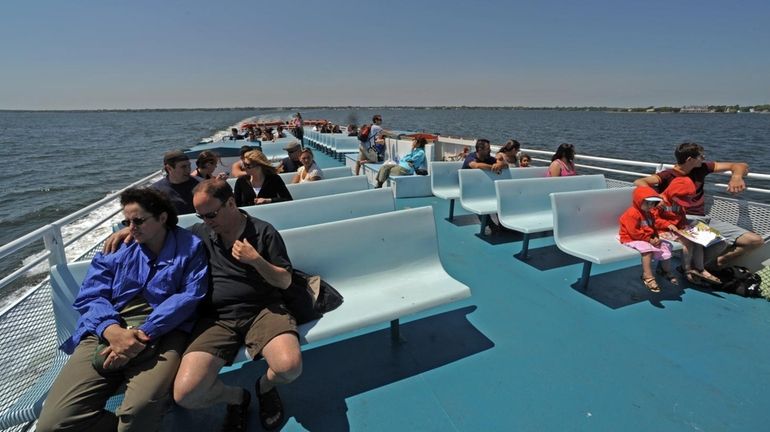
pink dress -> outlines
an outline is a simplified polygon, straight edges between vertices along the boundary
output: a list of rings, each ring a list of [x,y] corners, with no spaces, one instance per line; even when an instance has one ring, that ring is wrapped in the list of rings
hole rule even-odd
[[[575,176],[576,172],[574,168],[574,164],[573,166],[568,166],[565,162],[560,159],[557,159],[556,162],[558,162],[560,166],[560,172],[559,176]],[[547,177],[551,177],[551,176],[550,168],[547,172]]]

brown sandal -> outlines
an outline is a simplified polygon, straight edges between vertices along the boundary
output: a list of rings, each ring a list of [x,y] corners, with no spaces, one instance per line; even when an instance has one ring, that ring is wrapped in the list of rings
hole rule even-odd
[[[696,270],[701,278],[702,279],[707,282],[711,284],[717,285],[721,285],[723,283],[722,282],[719,278],[708,272],[704,269],[700,269],[702,270]]]
[[[646,288],[652,292],[657,293],[661,291],[661,290],[655,278],[653,277],[649,278],[645,278],[642,274],[641,279]]]
[[[692,284],[696,286],[702,287],[706,287],[710,286],[699,272],[691,269],[692,270],[686,270],[685,275],[686,279]]]

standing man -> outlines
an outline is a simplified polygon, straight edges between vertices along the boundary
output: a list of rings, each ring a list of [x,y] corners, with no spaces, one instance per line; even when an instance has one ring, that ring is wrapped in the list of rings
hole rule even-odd
[[[283,148],[288,152],[288,157],[284,158],[281,162],[277,169],[278,173],[296,172],[301,165],[300,160],[300,156],[302,148],[298,142],[295,141],[290,143]]]
[[[378,163],[378,157],[374,146],[377,138],[381,133],[384,136],[397,137],[397,135],[381,127],[382,119],[381,115],[377,114],[372,117],[372,123],[369,130],[368,139],[364,142],[360,142],[359,147],[359,157],[355,169],[355,175],[359,175],[361,165],[367,163]]]
[[[673,168],[666,169],[650,176],[636,180],[634,184],[638,186],[649,186],[654,188],[660,193],[665,190],[674,178],[686,176],[693,180],[696,186],[696,193],[692,200],[694,205],[687,208],[688,219],[697,220],[702,220],[717,230],[728,239],[729,246],[720,252],[713,264],[718,269],[726,265],[732,260],[761,246],[764,242],[759,235],[725,221],[705,216],[704,195],[704,188],[705,178],[708,174],[731,171],[732,175],[728,183],[727,191],[733,194],[741,193],[746,188],[744,178],[749,170],[748,164],[741,162],[723,162],[705,161],[704,149],[700,144],[687,142],[679,145],[675,151],[676,163]],[[707,248],[706,256],[716,254],[714,247],[722,247],[719,243]]]
[[[476,152],[468,154],[463,163],[462,169],[475,169],[490,170],[496,173],[500,173],[503,168],[507,168],[508,164],[504,161],[498,160],[491,156],[490,141],[482,138],[483,139],[477,139],[475,146]]]
[[[152,187],[164,193],[168,196],[179,215],[194,213],[194,208],[192,204],[192,191],[198,183],[197,179],[191,176],[191,164],[188,156],[180,150],[173,150],[164,154],[164,169],[167,175],[162,179],[152,184]]]
[[[292,269],[284,243],[279,233],[267,222],[251,217],[237,208],[231,187],[220,179],[203,181],[195,190],[193,201],[198,215],[204,222],[192,227],[192,231],[202,239],[208,251],[212,285],[210,293],[201,309],[201,317],[191,335],[191,342],[183,357],[174,386],[174,398],[179,405],[193,409],[207,407],[224,401],[227,405],[227,416],[222,430],[230,431],[245,430],[251,396],[247,389],[225,385],[218,377],[220,369],[233,361],[240,347],[245,344],[251,358],[265,357],[268,367],[266,373],[255,382],[255,393],[259,401],[261,422],[264,429],[271,430],[281,425],[284,418],[283,406],[275,385],[292,383],[302,372],[302,364],[299,341],[295,321],[282,303],[280,291],[290,286]]]

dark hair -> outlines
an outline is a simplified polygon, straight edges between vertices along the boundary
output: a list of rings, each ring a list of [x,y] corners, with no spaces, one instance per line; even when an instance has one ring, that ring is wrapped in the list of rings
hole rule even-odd
[[[563,157],[567,159],[567,160],[571,162],[574,160],[575,152],[574,145],[566,143],[562,143],[557,149],[551,159],[552,162]]]
[[[245,145],[240,147],[239,157],[242,159],[245,154],[253,149],[251,146]]]
[[[301,150],[300,155],[304,153],[308,153],[314,158],[313,152],[312,151],[309,147],[305,147],[305,148]]]
[[[418,147],[420,148],[424,148],[427,144],[427,140],[426,138],[421,136],[414,139]]]
[[[501,147],[499,151],[502,152],[506,153],[511,151],[515,149],[516,150],[520,149],[521,145],[517,140],[513,139],[507,141],[505,145]]]
[[[519,161],[520,161],[526,158],[527,159],[531,161],[532,160],[531,156],[525,153],[521,153],[519,156]]]
[[[233,191],[230,185],[224,180],[216,178],[210,179],[199,182],[193,190],[193,195],[200,193],[202,193],[217,199],[223,204],[227,202],[228,199],[234,197]]]
[[[475,147],[477,152],[481,150],[485,145],[490,145],[490,141],[488,139],[480,138],[482,139],[477,139],[476,142]]]
[[[123,208],[129,204],[135,203],[157,218],[164,212],[168,215],[165,224],[166,228],[172,228],[176,226],[178,221],[177,212],[175,208],[166,194],[153,188],[129,188],[122,192],[120,196],[120,203]]]
[[[231,132],[233,132],[237,133],[238,131],[238,129],[236,128],[231,128]]]
[[[679,145],[675,151],[675,157],[678,164],[684,164],[688,158],[696,158],[704,153],[704,149],[700,144],[690,142],[686,142]]]
[[[207,163],[212,163],[216,164],[220,157],[214,152],[210,151],[202,151],[198,156],[196,162],[196,167],[200,168]]]
[[[372,121],[373,123],[377,121],[377,120],[381,121],[382,119],[381,115],[377,114],[372,117]]]

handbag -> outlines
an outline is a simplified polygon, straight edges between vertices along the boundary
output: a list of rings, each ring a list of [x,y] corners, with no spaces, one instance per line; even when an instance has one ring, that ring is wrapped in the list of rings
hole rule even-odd
[[[290,286],[286,289],[281,291],[283,302],[298,324],[303,324],[321,318],[323,314],[335,309],[341,305],[343,301],[342,295],[335,289],[316,275],[309,275],[301,271],[295,269],[292,274],[292,280]]]
[[[107,356],[100,353],[105,349],[110,346],[109,342],[100,337],[92,358],[92,365],[97,372],[101,374],[121,371],[131,364],[140,363],[149,360],[157,355],[158,347],[157,340],[146,345],[142,351],[123,365],[119,367],[112,367],[106,370],[103,366]],[[144,323],[153,310],[147,301],[141,294],[137,294],[132,300],[128,302],[120,312],[123,323],[122,327],[130,329],[137,327]]]

